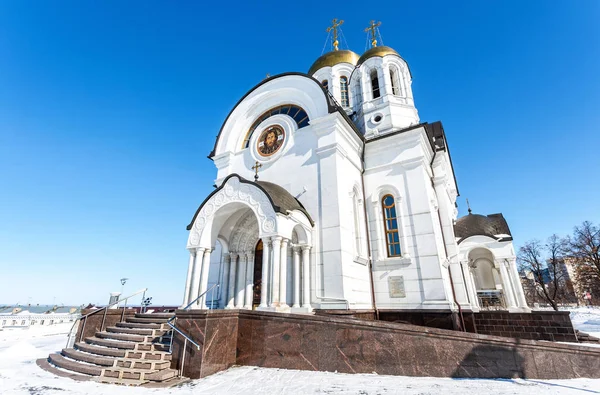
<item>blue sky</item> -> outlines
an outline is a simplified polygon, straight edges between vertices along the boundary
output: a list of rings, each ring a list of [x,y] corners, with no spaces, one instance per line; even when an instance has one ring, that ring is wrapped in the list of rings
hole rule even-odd
[[[120,277],[130,277],[125,293],[148,286],[156,304],[175,304],[181,301],[187,263],[186,227],[199,204],[212,189],[215,170],[207,157],[222,122],[239,98],[268,74],[306,70],[321,53],[331,18],[344,18],[342,46],[363,53],[367,39],[363,30],[371,19],[381,20],[383,43],[396,49],[410,63],[415,101],[422,121],[442,120],[448,137],[461,195],[459,199],[461,215],[466,214],[464,199],[468,197],[475,213],[505,213],[518,246],[530,238],[544,238],[555,232],[564,236],[585,219],[599,223],[600,117],[600,1],[574,1],[373,2],[368,3],[273,2],[119,1],[0,1],[0,303],[71,303],[106,302],[109,292],[120,290]]]

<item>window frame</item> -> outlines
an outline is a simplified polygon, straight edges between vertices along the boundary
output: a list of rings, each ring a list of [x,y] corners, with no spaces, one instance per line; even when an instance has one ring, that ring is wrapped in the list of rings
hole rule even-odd
[[[373,69],[370,73],[371,88],[372,98],[375,99],[381,97],[381,88],[379,82],[379,78],[377,69]]]
[[[383,223],[384,227],[384,236],[386,248],[386,254],[388,258],[393,258],[402,257],[402,247],[399,229],[399,225],[398,210],[396,206],[396,198],[391,193],[387,193],[381,197],[380,202],[382,210]],[[386,205],[385,201],[388,197],[392,199],[391,205]],[[395,219],[395,228],[391,229],[388,225],[388,221],[392,224]],[[397,246],[398,253],[395,254],[396,248],[391,248],[391,246]],[[392,210],[393,209],[394,217],[391,216]],[[390,234],[392,242],[390,244]],[[388,209],[390,215],[388,217]],[[393,237],[395,233],[396,238]],[[395,238],[398,241],[394,241]]]
[[[351,107],[350,106],[350,102],[348,84],[348,77],[344,76],[340,76],[340,95],[341,103],[342,107],[347,108]],[[345,83],[342,82],[345,81]]]

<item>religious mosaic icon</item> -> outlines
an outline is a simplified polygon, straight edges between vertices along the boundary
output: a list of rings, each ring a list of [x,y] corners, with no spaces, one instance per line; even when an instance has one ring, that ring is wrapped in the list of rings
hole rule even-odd
[[[276,153],[280,149],[283,144],[285,137],[285,133],[283,129],[279,126],[271,126],[266,129],[262,131],[257,141],[257,150],[260,155],[264,157],[268,157]]]

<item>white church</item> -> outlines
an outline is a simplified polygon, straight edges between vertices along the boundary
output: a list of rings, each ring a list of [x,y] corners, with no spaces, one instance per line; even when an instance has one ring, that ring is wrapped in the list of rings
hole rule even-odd
[[[427,123],[420,120],[411,88],[412,78],[408,64],[393,48],[377,45],[375,24],[370,24],[371,48],[361,55],[348,50],[338,50],[337,30],[340,23],[333,22],[333,50],[319,57],[306,73],[290,72],[265,78],[242,97],[224,120],[209,158],[216,164],[216,189],[202,201],[187,228],[189,259],[183,304],[196,309],[253,309],[291,313],[312,313],[317,310],[394,311],[473,311],[501,309],[511,312],[529,312],[517,269],[511,233],[502,214],[457,216],[458,189],[445,132],[440,122]]]

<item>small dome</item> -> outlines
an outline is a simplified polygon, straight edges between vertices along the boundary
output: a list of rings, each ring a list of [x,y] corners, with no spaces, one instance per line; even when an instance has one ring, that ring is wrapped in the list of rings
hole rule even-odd
[[[318,70],[324,67],[330,67],[340,63],[349,63],[355,66],[359,58],[359,55],[349,50],[338,50],[329,52],[323,55],[316,60],[310,68],[308,74],[312,75]]]
[[[370,58],[375,57],[381,57],[392,54],[395,55],[400,56],[395,50],[389,47],[385,46],[376,46],[366,51],[359,59],[356,65],[360,65]]]
[[[501,213],[497,214],[486,215],[473,214],[469,213],[469,214],[458,219],[455,224],[454,227],[455,236],[460,238],[459,244],[463,240],[469,237],[479,235],[487,236],[495,239],[499,237],[504,241],[512,240],[512,236],[506,220]]]

